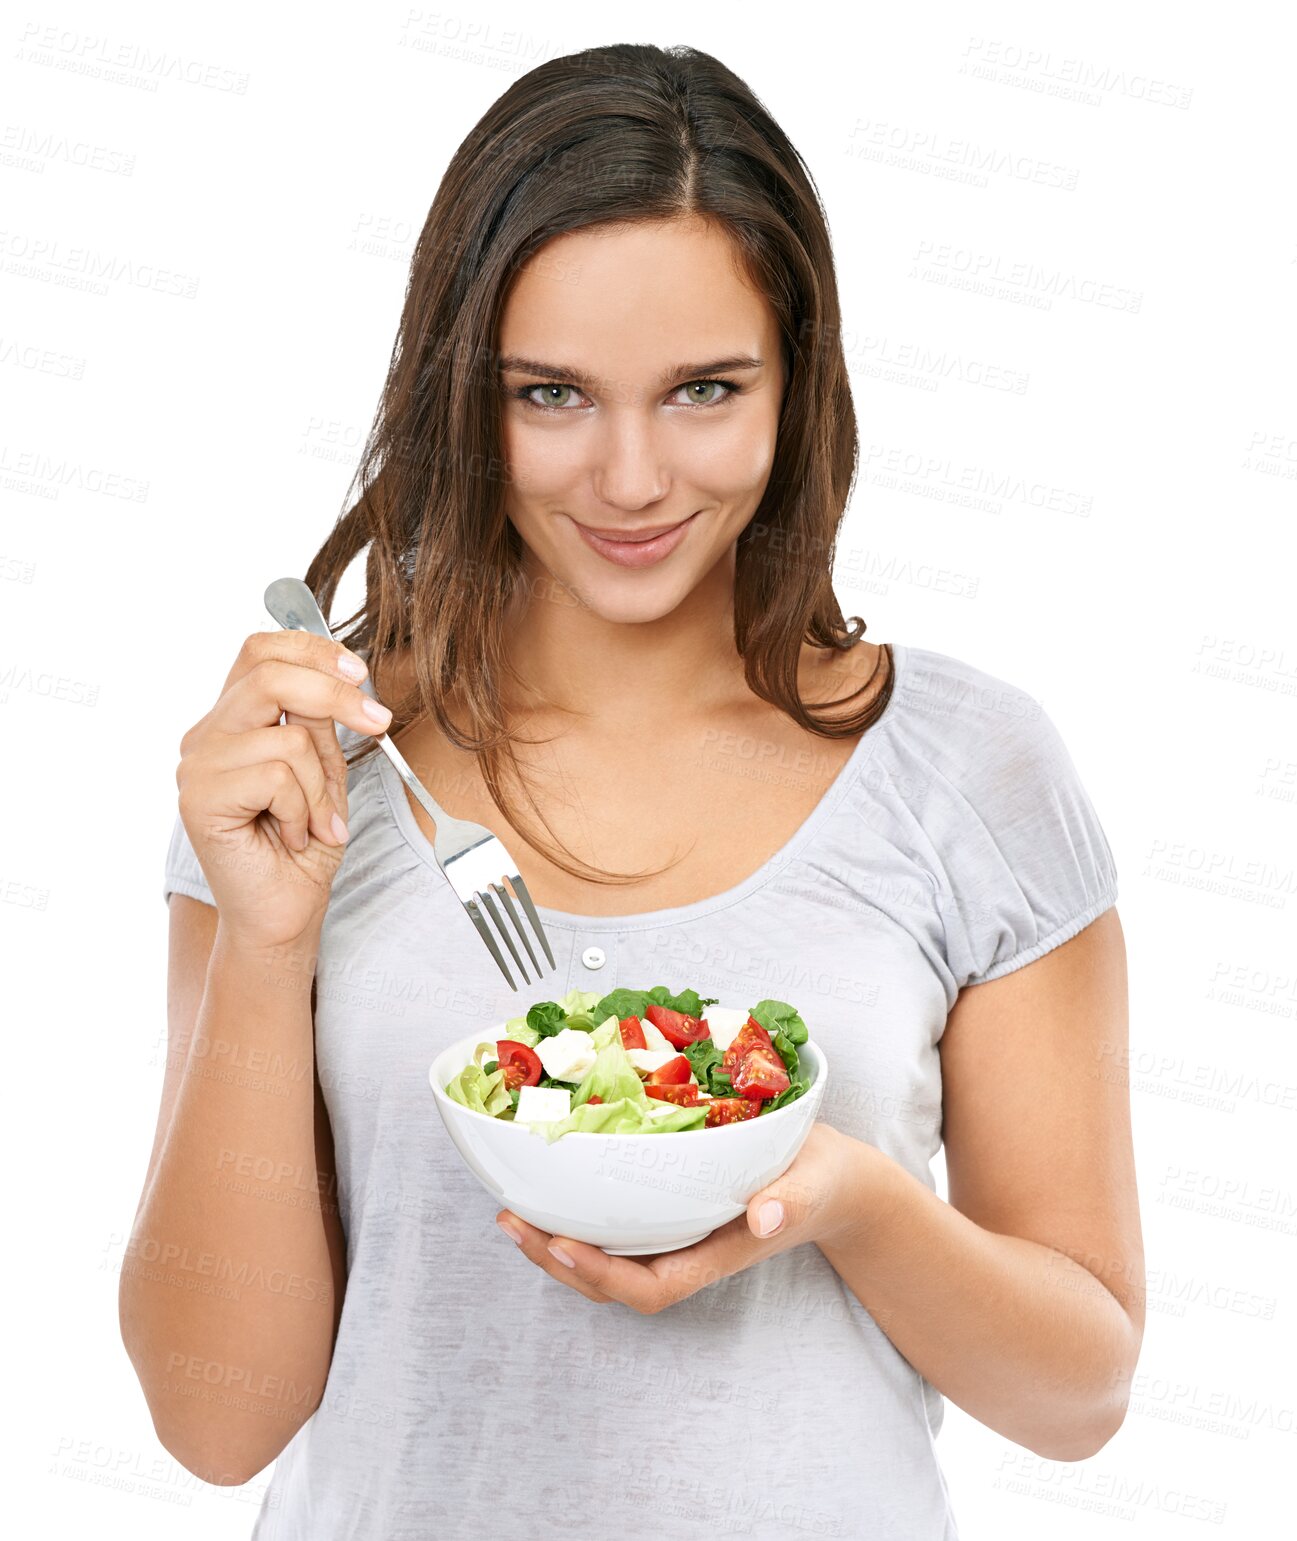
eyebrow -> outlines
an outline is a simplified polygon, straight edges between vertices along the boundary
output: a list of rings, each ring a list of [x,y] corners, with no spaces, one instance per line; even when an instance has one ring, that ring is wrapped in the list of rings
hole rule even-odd
[[[664,386],[676,380],[693,380],[724,372],[759,369],[765,364],[763,359],[747,355],[737,355],[702,363],[690,363],[673,366],[658,377],[657,386]],[[598,378],[573,367],[524,358],[516,355],[502,355],[499,360],[499,368],[502,373],[508,371],[537,375],[547,380],[569,382],[583,387],[600,383]]]

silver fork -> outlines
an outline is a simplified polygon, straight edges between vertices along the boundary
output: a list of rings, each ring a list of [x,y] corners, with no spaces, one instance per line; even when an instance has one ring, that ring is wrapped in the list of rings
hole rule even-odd
[[[462,903],[478,933],[512,989],[517,990],[486,917],[491,917],[524,981],[530,983],[524,964],[496,907],[495,897],[501,902],[539,978],[543,971],[504,883],[507,879],[535,932],[551,970],[557,967],[541,921],[516,865],[499,838],[483,825],[450,817],[426,791],[390,738],[384,733],[376,741],[435,824],[434,855],[438,866]],[[268,611],[282,628],[309,632],[333,640],[332,633],[309,587],[297,578],[281,578],[267,587],[264,598]],[[371,697],[377,698],[369,675],[359,687]]]

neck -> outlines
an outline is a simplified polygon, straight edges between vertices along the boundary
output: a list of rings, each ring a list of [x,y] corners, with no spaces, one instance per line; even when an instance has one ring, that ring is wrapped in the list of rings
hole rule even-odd
[[[742,661],[733,641],[734,552],[733,547],[674,611],[653,621],[637,623],[605,619],[525,559],[521,597],[506,642],[508,660],[522,682],[504,682],[511,706],[525,710],[555,709],[589,718],[604,730],[610,727],[643,732],[647,724],[666,724],[747,693]]]

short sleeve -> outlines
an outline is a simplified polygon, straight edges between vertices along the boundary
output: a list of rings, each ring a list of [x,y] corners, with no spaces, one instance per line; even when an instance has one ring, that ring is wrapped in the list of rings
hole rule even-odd
[[[1077,934],[1117,901],[1117,871],[1108,840],[1057,727],[1037,701],[1015,692],[1001,698],[1001,710],[982,713],[980,740],[969,746],[969,763],[960,781],[962,828],[950,854],[953,919],[947,937],[951,970],[959,986],[989,982],[1033,962]]]
[[[168,901],[171,893],[178,892],[214,906],[216,902],[179,815],[177,813],[165,862],[164,901]]]

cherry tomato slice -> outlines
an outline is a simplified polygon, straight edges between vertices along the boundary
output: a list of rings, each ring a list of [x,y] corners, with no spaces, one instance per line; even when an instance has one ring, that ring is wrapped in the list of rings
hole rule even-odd
[[[694,1106],[700,1103],[697,1086],[690,1084],[663,1084],[645,1083],[645,1091],[647,1095],[658,1100],[663,1100],[683,1106]]]
[[[496,1042],[499,1066],[503,1072],[505,1086],[510,1090],[526,1085],[535,1085],[539,1083],[543,1072],[541,1061],[532,1048],[514,1040],[504,1039]]]
[[[710,1036],[710,1031],[705,1021],[655,1004],[648,1004],[645,1013],[651,1023],[657,1027],[674,1047],[682,1048],[687,1044]]]
[[[760,1101],[739,1097],[732,1098],[715,1098],[707,1104],[705,1127],[712,1127],[753,1118],[759,1114],[762,1106]]]
[[[759,1047],[777,1055],[770,1034],[750,1016],[746,1024],[742,1027],[722,1056],[722,1070],[732,1074],[735,1067],[750,1050]]]
[[[646,1085],[681,1084],[688,1082],[692,1074],[692,1068],[687,1056],[679,1055],[648,1074]]]
[[[645,1036],[639,1018],[633,1015],[619,1021],[619,1026],[623,1047],[627,1049],[646,1049],[647,1045]]]
[[[790,1086],[790,1079],[782,1059],[773,1049],[769,1051],[759,1047],[750,1050],[739,1062],[731,1076],[734,1091],[744,1097],[765,1100],[776,1096]]]

